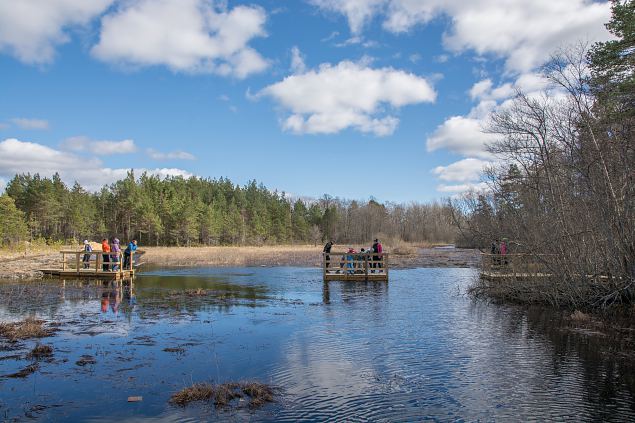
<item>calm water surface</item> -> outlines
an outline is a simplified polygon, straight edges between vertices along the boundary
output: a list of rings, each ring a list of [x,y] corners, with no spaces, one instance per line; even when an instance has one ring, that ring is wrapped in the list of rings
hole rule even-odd
[[[39,370],[23,379],[1,377],[22,369],[31,362],[24,356],[36,343],[29,340],[17,345],[0,344],[0,416],[4,419],[30,419],[80,421],[197,421],[201,420],[238,421],[478,421],[568,420],[573,421],[635,421],[635,370],[633,364],[612,351],[611,340],[581,334],[565,328],[556,313],[474,302],[462,293],[475,275],[471,269],[416,269],[391,271],[390,283],[322,283],[320,269],[292,268],[257,268],[223,269],[198,268],[182,270],[156,270],[137,277],[132,288],[116,289],[108,284],[52,281],[23,283],[0,282],[0,320],[16,320],[31,314],[60,324],[57,334],[41,341],[54,347],[54,359],[40,362]],[[255,379],[278,387],[278,402],[253,411],[241,405],[219,411],[206,403],[177,408],[168,404],[169,395],[194,382],[223,382]],[[80,366],[75,364],[82,355],[92,355],[97,363]],[[144,396],[141,403],[127,403],[127,396]],[[195,295],[198,288],[207,290],[208,295]],[[172,353],[164,348],[179,348]]]

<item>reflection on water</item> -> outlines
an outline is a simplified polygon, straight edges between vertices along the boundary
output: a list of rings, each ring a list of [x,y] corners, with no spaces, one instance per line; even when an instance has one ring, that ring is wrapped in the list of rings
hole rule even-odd
[[[196,269],[146,272],[132,284],[68,281],[0,283],[0,320],[16,320],[32,313],[60,326],[56,335],[41,341],[54,347],[54,359],[41,362],[38,371],[24,379],[0,378],[0,413],[5,419],[30,417],[48,420],[78,420],[107,421],[130,417],[159,421],[216,420],[320,421],[331,419],[351,421],[490,420],[562,419],[581,421],[635,419],[635,370],[629,357],[615,352],[620,340],[591,337],[568,329],[558,315],[538,308],[529,310],[473,302],[461,293],[474,275],[470,269],[415,269],[391,271],[391,282],[323,282],[318,269],[288,268]],[[216,410],[205,404],[179,408],[168,405],[168,397],[183,386],[202,381],[222,382],[253,379],[280,387],[279,402],[259,410]],[[31,363],[25,356],[35,342],[26,341],[16,344],[0,343],[0,376],[13,373]],[[75,364],[85,354],[95,358],[96,363],[83,366]],[[144,396],[141,403],[127,403],[127,396]]]

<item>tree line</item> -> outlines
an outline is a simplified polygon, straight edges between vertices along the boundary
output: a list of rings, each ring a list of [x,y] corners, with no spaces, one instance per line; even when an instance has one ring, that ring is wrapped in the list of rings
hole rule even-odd
[[[517,285],[497,292],[511,299],[521,301],[534,300],[558,305],[597,308],[632,302],[635,297],[635,141],[634,137],[635,111],[635,1],[613,1],[611,20],[606,26],[616,39],[594,44],[590,49],[583,45],[566,49],[554,55],[544,69],[544,74],[550,83],[550,89],[541,95],[519,92],[510,104],[495,112],[486,130],[498,135],[499,141],[492,144],[489,150],[498,158],[498,164],[487,171],[488,192],[471,195],[454,204],[459,212],[456,219],[469,243],[487,248],[493,240],[508,236],[513,251],[527,254],[553,277],[548,284],[536,289],[526,285]]]
[[[18,174],[8,182],[5,192],[0,198],[0,244],[4,245],[38,239],[71,242],[87,239],[94,240],[116,236],[124,240],[135,238],[142,244],[183,246],[200,245],[253,245],[295,243],[320,243],[329,238],[341,243],[364,243],[379,235],[395,240],[452,242],[455,233],[447,205],[437,203],[425,204],[381,204],[374,200],[363,202],[338,199],[327,195],[317,200],[293,200],[284,194],[272,191],[254,181],[241,187],[224,178],[217,179],[170,177],[164,179],[145,173],[136,178],[131,170],[127,177],[103,188],[98,192],[89,192],[78,183],[69,188],[56,173],[50,178],[34,174]]]

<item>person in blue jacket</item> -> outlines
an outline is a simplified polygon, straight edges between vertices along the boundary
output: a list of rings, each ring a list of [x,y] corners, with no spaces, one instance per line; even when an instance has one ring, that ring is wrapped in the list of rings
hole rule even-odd
[[[130,261],[132,253],[136,251],[137,249],[137,240],[133,239],[128,245],[124,252],[124,270],[129,270],[130,268]]]

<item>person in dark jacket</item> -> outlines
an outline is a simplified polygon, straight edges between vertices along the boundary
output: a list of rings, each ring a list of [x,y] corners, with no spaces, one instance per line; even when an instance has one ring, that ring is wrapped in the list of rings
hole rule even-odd
[[[330,255],[331,249],[334,244],[335,243],[331,240],[329,240],[325,245],[323,249],[323,253],[325,253],[325,267],[328,268],[330,264]]]
[[[131,260],[131,256],[137,249],[137,240],[133,239],[128,245],[124,252],[124,257],[123,266],[124,270],[129,270],[130,268]]]

